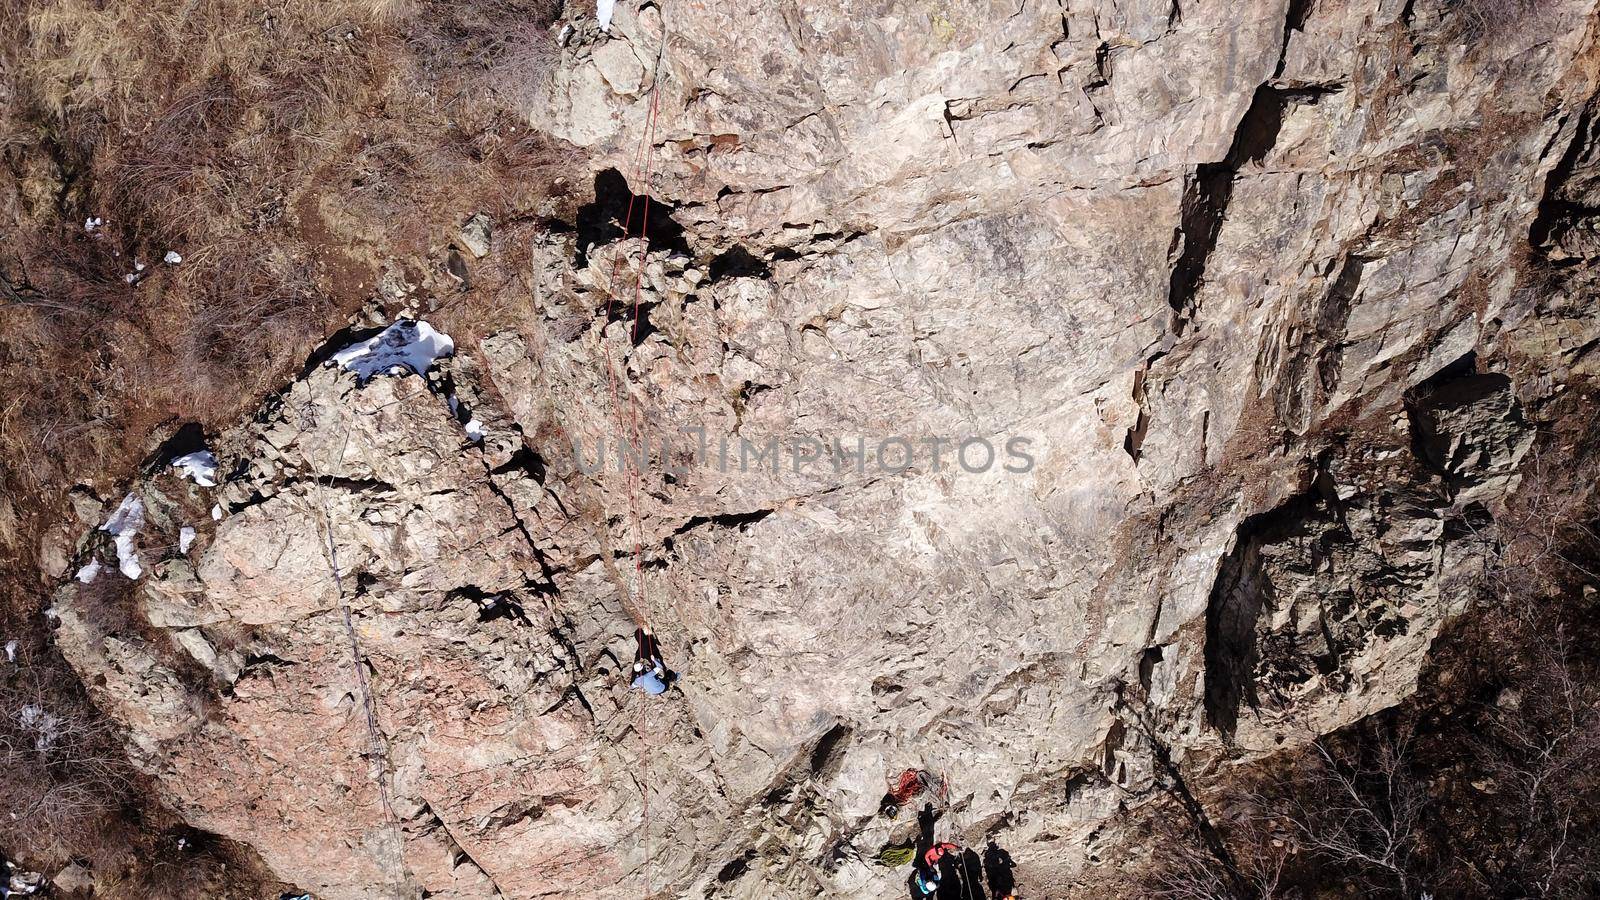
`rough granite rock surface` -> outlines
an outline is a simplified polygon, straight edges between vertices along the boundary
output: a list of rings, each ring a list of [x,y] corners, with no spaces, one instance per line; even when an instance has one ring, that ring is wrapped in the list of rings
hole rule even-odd
[[[973,843],[992,833],[1012,853],[1029,896],[1063,896],[1116,850],[1118,811],[1153,794],[1154,739],[1182,766],[1249,757],[1305,741],[1400,701],[1482,559],[1471,524],[1495,513],[1533,439],[1524,406],[1551,387],[1548,373],[1594,366],[1594,312],[1541,295],[1514,276],[1523,253],[1581,262],[1598,256],[1593,2],[1554,2],[1509,34],[1467,36],[1458,7],[1433,1],[757,3],[619,3],[608,34],[581,11],[528,120],[574,146],[594,177],[595,202],[529,247],[508,247],[486,220],[469,222],[471,255],[519,253],[543,318],[462,346],[427,375],[355,377],[313,365],[249,421],[211,439],[225,481],[211,490],[158,465],[132,486],[151,510],[130,602],[141,627],[107,628],[82,584],[62,579],[57,639],[171,804],[194,826],[249,844],[278,875],[321,897],[901,897],[906,875],[873,859],[915,825],[875,814],[890,777],[922,765],[950,782],[941,833]],[[627,690],[634,622],[651,623],[682,680],[660,700]],[[650,248],[621,231],[630,189],[650,198]],[[636,478],[617,463],[617,438],[644,432],[654,457]],[[634,164],[651,105],[659,109],[648,185]],[[112,551],[90,520],[69,570]],[[186,524],[200,531],[187,554],[160,537]],[[1020,437],[1033,465],[1005,452]]]

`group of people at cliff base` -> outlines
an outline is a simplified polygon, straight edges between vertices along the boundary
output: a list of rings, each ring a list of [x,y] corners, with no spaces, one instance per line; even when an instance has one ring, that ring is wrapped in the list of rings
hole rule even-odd
[[[934,826],[940,814],[929,801],[918,814],[918,836],[914,847],[887,848],[879,860],[889,865],[902,865],[909,860],[914,866],[907,883],[915,900],[958,898],[962,900],[1015,900],[1014,864],[1008,853],[991,838],[981,858],[976,851],[947,841],[935,841]],[[948,785],[943,778],[921,769],[905,769],[881,800],[880,814],[895,819],[903,806],[924,793],[945,802],[948,796]]]
[[[914,849],[901,845],[885,853],[894,860],[885,864],[902,865],[909,859],[914,865],[908,883],[915,900],[958,898],[962,900],[985,900],[985,882],[988,900],[1015,900],[1014,864],[1008,853],[991,838],[981,858],[975,850],[934,840],[934,825],[939,815],[932,803],[926,803],[918,815],[919,833]],[[636,650],[631,672],[631,687],[653,696],[664,693],[676,677],[664,664],[659,642],[648,629],[640,628],[635,631]],[[880,814],[895,819],[903,806],[922,794],[946,799],[949,787],[944,779],[922,769],[906,769],[881,800]]]
[[[938,815],[930,802],[919,814],[919,834],[912,874],[908,880],[911,896],[917,900],[955,900],[1016,900],[1014,864],[1008,852],[990,838],[981,857],[974,849],[961,847],[951,842],[936,842],[933,837],[933,827]]]

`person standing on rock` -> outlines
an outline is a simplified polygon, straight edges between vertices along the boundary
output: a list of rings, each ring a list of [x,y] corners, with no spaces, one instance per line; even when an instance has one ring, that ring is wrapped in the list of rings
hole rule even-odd
[[[1013,871],[1015,866],[1008,852],[999,846],[994,839],[990,838],[983,856],[983,865],[991,892],[993,900],[1011,900],[1014,896],[1015,879]]]
[[[637,647],[633,672],[632,686],[652,695],[660,695],[668,689],[669,673],[664,664],[658,643],[654,635],[646,628],[638,628],[635,633]]]

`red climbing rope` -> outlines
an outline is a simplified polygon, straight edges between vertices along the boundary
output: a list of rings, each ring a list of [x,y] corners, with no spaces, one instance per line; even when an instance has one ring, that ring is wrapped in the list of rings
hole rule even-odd
[[[646,167],[642,184],[644,190],[641,223],[641,244],[639,262],[636,270],[629,344],[638,346],[643,277],[648,261],[649,240],[648,236],[651,181],[654,175],[654,140],[660,92],[653,92],[644,138],[647,144]],[[644,608],[647,595],[645,582],[642,573],[642,520],[638,514],[637,501],[638,490],[642,487],[643,476],[636,466],[630,465],[634,481],[629,491],[630,510],[634,519],[635,533],[634,550],[635,582],[638,587],[640,607]],[[629,414],[637,447],[648,460],[648,452],[642,412],[638,407],[636,395],[631,391],[628,398]]]
[[[639,177],[642,193],[631,191],[623,225],[622,252],[613,256],[610,276],[608,280],[604,322],[608,325],[612,318],[618,272],[622,259],[630,254],[625,242],[632,236],[633,215],[637,204],[641,208],[640,230],[641,246],[635,277],[629,344],[634,346],[638,340],[643,276],[648,260],[649,190],[654,174],[654,139],[659,109],[659,91],[653,86],[651,92],[651,102],[639,146],[634,155],[634,174]],[[634,527],[635,586],[638,593],[638,604],[625,603],[625,607],[638,627],[648,627],[647,616],[643,609],[646,592],[642,571],[642,520],[638,512],[637,495],[642,485],[642,473],[629,459],[625,472],[625,487],[629,500],[629,511]],[[627,398],[627,414],[621,422],[634,449],[648,458],[648,450],[644,443],[644,426],[635,395],[630,391]],[[619,409],[617,372],[608,361],[606,367],[611,409]],[[629,458],[618,446],[619,459]],[[621,365],[627,366],[626,349]]]
[[[653,90],[644,138],[647,148],[645,173],[642,182],[643,196],[640,255],[635,277],[634,297],[629,344],[636,347],[638,340],[643,275],[647,265],[649,245],[648,233],[651,181],[654,174],[654,140],[660,93]],[[638,512],[637,496],[643,477],[631,463],[633,483],[629,489],[630,512],[634,522],[634,549],[635,581],[639,594],[640,616],[645,614],[647,592],[642,566],[642,520]],[[644,780],[642,787],[642,822],[644,830],[644,897],[648,900],[651,890],[651,871],[649,789],[651,779],[649,744],[641,755]],[[649,459],[642,415],[637,409],[635,393],[629,392],[629,416],[637,448],[641,448],[642,458]]]
[[[639,178],[640,194],[631,190],[623,225],[621,252],[613,256],[602,330],[611,323],[619,268],[623,257],[630,254],[626,243],[631,236],[635,206],[642,198],[640,228],[641,247],[635,277],[629,345],[636,346],[638,340],[643,276],[648,261],[649,243],[648,235],[650,192],[654,171],[654,140],[659,109],[659,91],[653,83],[651,90],[651,102],[639,146],[634,156],[634,174]],[[624,607],[638,627],[649,629],[645,608],[646,591],[642,563],[642,524],[637,497],[644,477],[630,459],[625,468],[625,486],[634,533],[633,557],[638,604],[627,602],[627,585],[623,585]],[[652,883],[650,846],[651,826],[649,786],[652,780],[648,744],[640,756],[643,778],[641,783],[643,842],[643,896],[648,900]],[[631,390],[628,394],[627,415],[621,424],[636,450],[642,449],[642,459],[648,459],[648,449],[644,442],[644,425],[635,395]],[[606,366],[610,402],[613,410],[619,409],[617,373],[608,360]],[[626,368],[628,350],[624,348],[622,364]],[[618,446],[619,460],[629,457]],[[657,75],[659,80],[660,62],[658,58]]]

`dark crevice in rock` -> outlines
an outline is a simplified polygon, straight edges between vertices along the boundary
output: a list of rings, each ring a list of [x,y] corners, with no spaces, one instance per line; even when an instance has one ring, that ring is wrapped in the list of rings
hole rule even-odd
[[[1274,73],[1275,78],[1282,74],[1287,56],[1291,33],[1297,31],[1303,32],[1305,23],[1314,5],[1314,0],[1290,0],[1286,12],[1282,40],[1279,51],[1279,58]]]
[[[474,585],[464,585],[452,589],[446,593],[446,603],[452,603],[464,600],[471,601],[477,608],[478,623],[486,623],[504,619],[522,626],[529,626],[533,624],[528,617],[522,604],[509,594],[504,592],[487,592]]]
[[[593,720],[595,711],[577,683],[572,683],[567,686],[559,698],[551,705],[540,713],[541,716],[549,714],[559,709],[571,700],[576,700],[579,704]]]
[[[609,304],[605,310],[605,324],[621,323],[625,325],[631,346],[638,347],[658,331],[651,321],[652,311],[659,305],[659,301],[646,302],[642,300],[635,304],[630,297],[629,302],[620,302]]]
[[[284,480],[278,487],[278,493],[282,493],[298,487],[305,487],[313,491],[329,489],[358,494],[373,494],[384,495],[396,493],[396,489],[393,484],[379,479],[324,475],[296,477]]]
[[[1479,374],[1479,361],[1476,351],[1469,350],[1461,356],[1449,362],[1416,385],[1411,392],[1414,396],[1424,396],[1434,393],[1449,382],[1474,376]]]
[[[333,333],[311,352],[295,381],[304,380],[329,361],[338,352],[355,343],[367,340],[382,332],[387,326],[349,325]],[[277,393],[281,395],[292,387],[292,382]]]
[[[1318,305],[1314,324],[1316,336],[1321,345],[1316,362],[1318,382],[1324,394],[1331,394],[1337,386],[1341,375],[1341,363],[1340,342],[1345,338],[1351,305],[1366,266],[1372,260],[1352,253],[1342,261],[1338,274]]]
[[[831,778],[849,747],[849,740],[852,735],[852,729],[844,723],[838,723],[821,737],[811,752],[810,765],[813,778],[824,783]]]
[[[1192,315],[1195,296],[1203,280],[1209,256],[1214,249],[1231,200],[1234,181],[1242,165],[1261,162],[1276,144],[1285,111],[1290,103],[1302,98],[1315,102],[1315,98],[1330,90],[1321,88],[1304,91],[1290,91],[1264,84],[1257,88],[1250,105],[1237,126],[1230,149],[1221,162],[1200,164],[1186,179],[1180,210],[1180,224],[1173,243],[1176,256],[1169,283],[1168,301],[1173,317],[1173,332],[1181,334]]]
[[[540,485],[544,485],[548,468],[546,462],[539,453],[523,443],[507,461],[490,469],[490,476],[500,476],[518,472],[523,473]]]
[[[487,821],[490,827],[501,829],[523,822],[537,822],[546,815],[546,807],[541,803],[534,801],[520,801],[507,804],[494,812]]]
[[[1164,656],[1162,647],[1150,647],[1143,651],[1140,656],[1138,667],[1140,685],[1147,694],[1150,690],[1155,666],[1163,660]]]
[[[1149,362],[1135,374],[1132,392],[1132,398],[1138,409],[1135,424],[1125,434],[1124,449],[1135,463],[1139,462],[1142,451],[1142,445],[1147,434],[1149,423],[1149,416],[1145,407],[1146,397],[1146,380],[1149,369]]]
[[[284,659],[272,653],[263,651],[246,655],[240,670],[240,677],[257,670],[289,667],[299,664],[293,661]]]
[[[690,255],[683,227],[671,217],[675,207],[649,195],[633,193],[624,177],[615,169],[607,169],[597,174],[594,183],[594,201],[579,207],[576,218],[576,267],[581,268],[588,266],[588,248],[612,243],[628,235],[646,237],[651,247]]]
[[[716,528],[738,529],[742,532],[747,530],[749,526],[759,522],[771,515],[775,511],[769,508],[743,513],[726,513],[692,517],[673,531],[672,535],[677,536],[707,525]]]
[[[1249,107],[1237,125],[1230,148],[1222,161],[1200,164],[1186,179],[1180,210],[1180,223],[1172,244],[1176,255],[1169,283],[1168,302],[1172,312],[1172,334],[1182,334],[1192,317],[1195,296],[1202,282],[1210,254],[1214,250],[1231,199],[1234,179],[1245,163],[1260,163],[1276,144],[1286,109],[1294,102],[1316,102],[1323,95],[1342,89],[1337,85],[1290,89],[1276,86],[1270,80],[1257,87]],[[1277,78],[1283,70],[1290,33],[1302,29],[1311,7],[1311,0],[1292,0],[1286,13],[1283,39],[1273,77]]]
[[[1586,107],[1580,115],[1571,140],[1557,163],[1548,174],[1535,218],[1530,227],[1529,239],[1532,246],[1554,264],[1578,262],[1578,259],[1551,259],[1562,236],[1580,220],[1600,216],[1600,210],[1584,201],[1586,192],[1570,190],[1575,176],[1594,165],[1596,151],[1600,144],[1597,140],[1600,124],[1592,114],[1592,109]]]
[[[533,623],[529,619],[522,605],[509,596],[500,595],[481,605],[478,612],[478,622],[485,623],[505,619],[524,627],[531,627]]]
[[[727,884],[735,881],[744,875],[749,870],[749,863],[757,856],[755,848],[749,848],[742,855],[732,860],[720,868],[716,876],[717,883]]]
[[[713,284],[728,278],[751,277],[765,279],[771,277],[771,268],[767,261],[752,254],[743,245],[735,245],[711,260],[707,269],[708,282]]]
[[[562,649],[562,653],[554,655],[558,663],[572,674],[573,680],[554,703],[542,713],[549,714],[571,700],[576,700],[589,716],[594,721],[594,709],[579,685],[586,669],[577,646],[569,634],[571,627],[570,622],[564,621],[558,625],[554,625],[548,629],[548,635]],[[602,648],[602,655],[609,656],[619,672],[625,667],[607,648]],[[552,617],[560,616],[559,611],[552,606],[550,613]]]
[[[436,830],[446,845],[452,868],[458,868],[466,864],[476,869],[489,883],[496,897],[504,896],[498,884],[485,868],[476,861],[473,857],[460,843],[451,829],[426,801],[422,806],[417,818],[425,823],[424,830]]]
[[[141,464],[141,469],[148,474],[168,467],[172,460],[185,455],[207,449],[206,435],[202,426],[198,423],[190,422],[182,425],[168,438],[159,445]]]
[[[521,515],[514,500],[507,494],[498,479],[520,468],[542,485],[543,461],[535,452],[523,445],[507,462],[498,467],[492,467],[485,461],[485,482],[491,492],[503,502],[513,521],[513,528],[520,534],[540,568],[542,583],[530,585],[530,589],[543,596],[559,596],[559,591],[554,579],[555,571],[547,556],[539,546]],[[536,476],[530,466],[539,469]],[[525,450],[528,456],[522,456]]]
[[[1257,625],[1263,609],[1273,601],[1274,586],[1264,572],[1259,553],[1262,545],[1273,542],[1300,529],[1303,522],[1318,515],[1319,496],[1309,490],[1277,508],[1248,517],[1238,527],[1233,550],[1225,558],[1214,583],[1206,610],[1205,675],[1205,710],[1208,723],[1230,739],[1235,731],[1242,706],[1258,704],[1256,672],[1261,653],[1257,640]]]
[[[277,496],[276,492],[271,496],[264,494],[261,490],[255,489],[243,501],[227,503],[224,509],[230,516],[263,504],[273,497]]]

